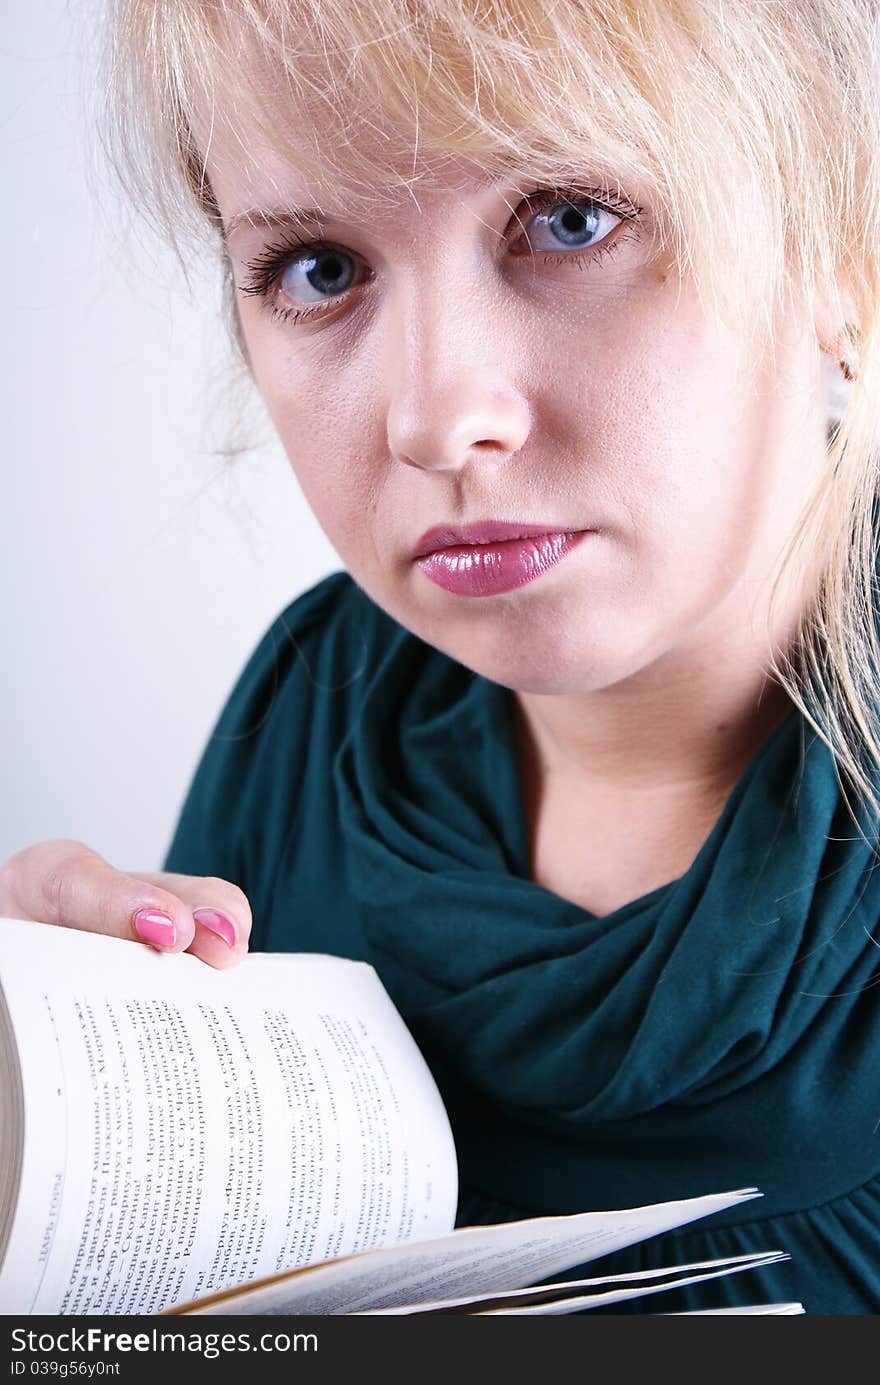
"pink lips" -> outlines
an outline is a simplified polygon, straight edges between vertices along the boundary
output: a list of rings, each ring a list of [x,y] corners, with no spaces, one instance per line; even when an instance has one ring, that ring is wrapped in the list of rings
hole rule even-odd
[[[499,521],[486,521],[457,529],[446,526],[437,526],[423,534],[414,552],[414,559],[427,577],[445,590],[462,596],[484,596],[513,590],[532,581],[557,564],[593,530],[572,531],[546,526],[542,527]]]

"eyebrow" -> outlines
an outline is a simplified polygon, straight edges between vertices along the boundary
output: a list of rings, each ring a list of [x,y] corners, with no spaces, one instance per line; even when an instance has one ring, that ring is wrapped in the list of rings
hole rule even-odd
[[[227,244],[238,229],[244,225],[267,230],[293,228],[305,231],[316,230],[320,232],[328,222],[334,220],[333,216],[318,208],[301,208],[289,202],[283,205],[264,209],[255,207],[242,209],[231,216],[228,223],[224,224],[222,217],[218,218],[223,241]],[[342,219],[351,221],[351,216]]]
[[[234,213],[226,225],[220,217],[219,224],[224,244],[228,244],[233,235],[244,225],[248,225],[253,229],[278,230],[292,228],[308,233],[316,230],[320,232],[328,221],[334,219],[318,208],[301,208],[287,202],[282,206],[267,209],[251,208]],[[576,187],[578,181],[583,182],[585,191],[596,193],[603,187],[603,180],[599,179],[596,188],[586,188],[590,179],[573,180],[572,186]]]
[[[279,229],[293,227],[306,230],[313,227],[321,228],[327,216],[318,209],[300,208],[289,206],[264,210],[254,208],[243,210],[234,214],[225,226],[221,220],[221,226],[224,242],[228,243],[236,231],[243,225],[265,229]]]

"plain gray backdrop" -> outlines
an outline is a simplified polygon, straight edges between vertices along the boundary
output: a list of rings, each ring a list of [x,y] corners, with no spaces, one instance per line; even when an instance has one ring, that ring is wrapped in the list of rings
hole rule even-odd
[[[6,7],[0,51],[0,93],[3,206],[0,298],[4,459],[0,531],[3,668],[0,757],[0,861],[29,843],[55,837],[77,837],[125,871],[158,870],[189,781],[210,730],[245,660],[272,619],[290,600],[341,563],[311,515],[284,454],[266,423],[269,444],[229,464],[215,452],[225,436],[222,374],[225,349],[217,275],[192,261],[189,289],[172,255],[145,232],[130,233],[132,213],[100,166],[94,130],[95,72],[92,37],[102,0],[41,0]]]

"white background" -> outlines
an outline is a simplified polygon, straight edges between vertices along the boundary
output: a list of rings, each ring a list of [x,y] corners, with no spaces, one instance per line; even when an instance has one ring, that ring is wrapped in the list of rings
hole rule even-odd
[[[189,290],[173,256],[143,230],[131,233],[132,214],[101,165],[91,112],[96,81],[89,36],[101,0],[42,0],[5,6],[0,46],[0,150],[4,212],[0,221],[0,424],[4,445],[0,526],[2,677],[0,756],[0,862],[24,845],[53,837],[75,837],[124,870],[159,870],[189,780],[217,714],[251,650],[274,616],[294,597],[341,564],[310,512],[281,448],[264,425],[269,444],[230,463],[211,453],[227,435],[221,407],[226,350],[217,278],[210,259],[189,265]]]

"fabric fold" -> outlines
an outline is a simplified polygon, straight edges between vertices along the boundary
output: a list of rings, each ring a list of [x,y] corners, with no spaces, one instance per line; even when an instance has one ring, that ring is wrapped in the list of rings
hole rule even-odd
[[[880,974],[880,954],[871,939],[880,911],[880,878],[842,805],[830,752],[796,709],[774,730],[744,770],[692,865],[683,876],[600,919],[529,880],[509,690],[488,682],[399,628],[366,683],[332,769],[363,930],[395,1001],[457,1066],[463,1079],[510,1109],[550,1116],[567,1128],[647,1112],[670,1101],[711,1102],[754,1081],[780,1061],[822,1017],[832,995],[837,1022]]]

